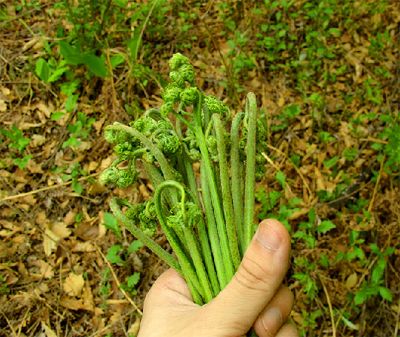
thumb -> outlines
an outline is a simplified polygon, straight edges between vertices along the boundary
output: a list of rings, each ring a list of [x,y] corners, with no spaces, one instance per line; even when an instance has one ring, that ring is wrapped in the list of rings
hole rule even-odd
[[[260,225],[236,273],[231,281],[221,293],[212,301],[206,305],[207,309],[204,313],[209,321],[216,317],[220,318],[218,323],[220,327],[223,320],[225,328],[232,328],[246,333],[253,324],[260,313],[272,299],[279,288],[287,271],[289,263],[290,243],[290,238],[288,233],[284,226],[277,220],[264,220]]]

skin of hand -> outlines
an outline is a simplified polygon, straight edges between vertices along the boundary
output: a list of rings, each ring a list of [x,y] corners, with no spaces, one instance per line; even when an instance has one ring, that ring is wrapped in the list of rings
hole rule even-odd
[[[138,337],[164,337],[168,336],[181,337],[240,337],[244,335],[253,327],[258,337],[298,337],[296,327],[286,322],[292,308],[294,299],[290,290],[281,284],[288,269],[290,250],[290,237],[284,226],[276,220],[264,220],[260,225],[248,249],[238,270],[231,281],[219,295],[206,305],[200,306],[194,303],[184,279],[175,271],[171,269],[162,274],[153,285],[144,302],[144,312]]]

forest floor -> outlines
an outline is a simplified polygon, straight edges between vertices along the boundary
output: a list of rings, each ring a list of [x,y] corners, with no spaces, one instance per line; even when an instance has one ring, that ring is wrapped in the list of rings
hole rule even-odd
[[[177,51],[191,58],[197,72],[199,87],[224,100],[235,113],[243,108],[246,91],[256,93],[263,121],[268,129],[267,173],[257,188],[257,215],[259,219],[274,217],[285,223],[292,235],[292,259],[287,281],[296,298],[292,316],[302,336],[400,337],[400,100],[400,3],[394,0],[359,1],[341,0],[297,1],[144,1],[110,0],[97,3],[89,0],[69,1],[22,1],[0,0],[0,336],[72,336],[137,336],[144,297],[154,281],[167,268],[149,250],[137,244],[129,233],[123,230],[120,237],[114,234],[115,219],[109,212],[109,200],[116,195],[134,201],[146,199],[153,189],[144,175],[129,189],[116,189],[100,185],[96,178],[113,160],[115,154],[103,138],[103,128],[115,121],[128,122],[149,108],[161,106],[160,96],[168,75],[168,59]],[[155,240],[165,247],[169,245],[160,231]]]

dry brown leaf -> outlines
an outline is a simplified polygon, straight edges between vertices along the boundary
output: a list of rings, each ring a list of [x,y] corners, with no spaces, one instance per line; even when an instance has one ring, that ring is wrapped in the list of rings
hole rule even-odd
[[[6,87],[0,86],[0,93],[4,96],[9,96],[11,94],[11,90]]]
[[[63,221],[67,227],[68,226],[71,225],[75,223],[76,212],[72,210],[70,210],[65,216],[63,220]]]
[[[278,100],[277,104],[278,104],[279,107],[283,107],[285,104],[285,99],[282,95]]]
[[[47,337],[57,337],[57,334],[48,326],[43,322],[41,322],[42,326],[43,331],[44,329],[45,335]]]
[[[54,271],[50,264],[42,260],[40,260],[35,263],[39,268],[40,272],[40,276],[43,278],[50,279],[54,276]]]
[[[40,227],[44,229],[47,228],[47,224],[48,222],[46,214],[44,211],[39,211],[36,215],[35,221]]]
[[[30,145],[32,147],[37,147],[43,145],[46,141],[46,137],[42,135],[35,134],[31,136],[31,140]]]
[[[56,249],[58,242],[60,238],[54,233],[49,229],[46,229],[43,235],[43,245],[44,251],[46,256],[50,256],[54,249],[55,250]]]
[[[310,210],[308,209],[310,208],[304,208],[302,209],[301,209],[292,213],[288,218],[290,220],[294,220],[298,218],[303,216],[304,215],[308,214]]]
[[[86,310],[93,311],[94,311],[94,307],[95,308],[93,295],[90,287],[87,281],[83,290],[82,297],[83,303],[86,309]]]
[[[354,272],[347,278],[345,284],[346,288],[350,290],[351,289],[357,285],[358,279],[357,273]]]
[[[72,272],[67,276],[63,284],[63,288],[64,290],[68,295],[77,297],[81,295],[83,287],[85,282],[84,281],[82,273],[78,275]]]
[[[71,233],[71,230],[67,228],[67,225],[63,222],[57,222],[52,225],[51,229],[54,234],[61,239],[63,239],[69,237]]]
[[[0,112],[5,112],[7,109],[7,105],[4,100],[0,99]]]
[[[44,102],[39,102],[38,104],[37,102],[36,108],[45,115],[46,118],[50,118],[51,114],[54,110],[55,109],[51,106],[46,105]]]
[[[85,242],[75,241],[75,244],[71,249],[72,252],[94,252],[96,249],[94,245],[91,242],[87,241]]]
[[[24,44],[21,49],[23,52],[27,51],[29,49],[39,42],[42,38],[41,36],[38,36],[34,37]]]
[[[140,319],[138,316],[135,321],[130,327],[128,331],[128,335],[137,336],[138,332],[139,332],[140,324]]]
[[[73,310],[86,310],[86,309],[82,300],[75,299],[70,297],[65,296],[61,298],[60,303],[62,306],[68,309]]]
[[[96,161],[91,161],[87,167],[87,170],[90,172],[95,171],[99,165],[100,164]]]
[[[98,235],[98,226],[94,225],[93,221],[83,221],[79,226],[74,232],[75,235],[79,238],[85,241],[88,241],[96,239]]]
[[[113,313],[109,320],[109,324],[112,324],[120,321],[121,319],[122,314],[123,306],[119,305],[115,305],[114,307],[113,305]]]
[[[30,173],[37,174],[42,174],[44,173],[41,164],[42,166],[42,163],[38,164],[33,158],[31,158],[28,163],[27,168],[28,169]]]
[[[28,204],[29,205],[34,205],[36,204],[36,200],[35,196],[31,194],[32,195],[27,195],[21,198],[20,197],[20,201]]]
[[[316,180],[316,189],[317,191],[324,190],[326,189],[325,185],[324,178],[318,168],[315,165],[314,169]]]
[[[99,222],[98,229],[98,236],[97,238],[99,239],[105,236],[106,235],[107,229],[104,225],[104,224]],[[102,219],[102,216],[101,217]]]
[[[99,170],[102,171],[109,167],[114,160],[115,158],[115,156],[113,155],[101,161],[101,164]]]
[[[89,195],[97,195],[105,192],[106,190],[107,192],[107,187],[97,182],[96,182],[92,184],[91,184],[88,189],[87,191]]]
[[[103,127],[103,125],[106,119],[106,117],[104,117],[102,118],[97,121],[93,123],[93,127],[94,127],[97,133],[97,135],[100,135]]]

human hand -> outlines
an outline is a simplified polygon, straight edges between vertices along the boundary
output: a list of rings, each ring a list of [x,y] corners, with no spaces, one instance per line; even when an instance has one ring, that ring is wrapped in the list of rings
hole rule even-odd
[[[290,236],[282,224],[275,220],[264,220],[261,224],[248,249],[238,270],[231,281],[219,295],[206,305],[200,306],[194,303],[189,290],[183,278],[175,271],[171,269],[161,275],[150,290],[144,302],[144,313],[138,337],[239,337],[245,335],[253,326],[258,337],[298,337],[297,331],[294,326],[286,322],[293,304],[293,296],[289,289],[281,284],[288,268],[290,248]]]

